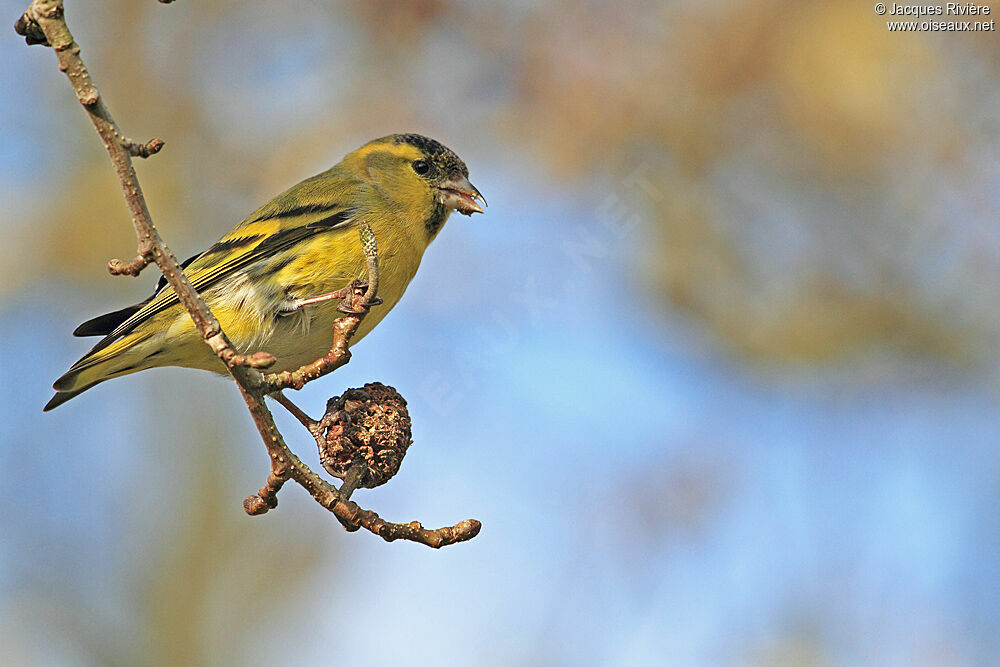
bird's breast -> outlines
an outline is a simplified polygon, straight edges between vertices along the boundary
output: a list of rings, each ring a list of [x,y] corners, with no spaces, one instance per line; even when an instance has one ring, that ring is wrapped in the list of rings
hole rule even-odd
[[[270,332],[260,348],[278,356],[278,363],[271,369],[276,372],[292,370],[314,361],[327,353],[332,345],[332,325],[343,313],[337,310],[340,301],[334,300],[305,306],[299,312],[278,314],[279,302],[273,301]],[[352,345],[365,337],[392,309],[399,301],[419,267],[423,249],[396,234],[375,232],[379,247],[379,296],[383,303],[371,308],[351,340]],[[285,289],[299,299],[310,298],[341,289],[357,278],[367,279],[367,268],[363,254],[351,254],[331,258],[337,261],[307,263],[297,266],[289,264]],[[331,253],[341,252],[344,244],[339,244]]]

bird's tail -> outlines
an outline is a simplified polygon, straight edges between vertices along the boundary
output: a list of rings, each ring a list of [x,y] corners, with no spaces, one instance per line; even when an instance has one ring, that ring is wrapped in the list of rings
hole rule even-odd
[[[57,391],[44,407],[42,411],[50,411],[88,389],[100,383],[96,382],[82,388],[69,391]]]
[[[107,337],[77,362],[52,385],[57,392],[42,410],[48,412],[81,393],[108,379],[132,373],[148,367],[147,360],[150,356],[144,344],[151,335],[143,332],[132,332],[116,339]]]

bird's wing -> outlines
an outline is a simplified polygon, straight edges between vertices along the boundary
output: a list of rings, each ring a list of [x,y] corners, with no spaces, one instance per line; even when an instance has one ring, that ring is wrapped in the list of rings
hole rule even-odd
[[[200,293],[262,260],[274,257],[313,236],[350,225],[357,212],[350,200],[331,202],[327,193],[327,200],[310,201],[294,191],[310,184],[310,179],[261,208],[207,250],[189,260],[184,271],[194,288]],[[145,302],[93,319],[77,328],[81,335],[107,327],[111,322],[120,321],[76,366],[95,360],[97,353],[163,311],[179,303],[179,299],[165,278],[161,277],[154,295]]]

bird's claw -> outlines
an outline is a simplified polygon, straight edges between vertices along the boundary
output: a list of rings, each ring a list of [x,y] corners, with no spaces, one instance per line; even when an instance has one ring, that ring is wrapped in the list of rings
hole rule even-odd
[[[337,308],[338,311],[349,315],[360,315],[368,312],[369,307],[383,303],[382,299],[375,295],[369,302],[364,300],[369,285],[367,281],[359,279],[355,279],[351,284],[349,288],[349,294],[341,302]]]
[[[338,305],[337,310],[342,313],[349,315],[359,315],[363,314],[367,312],[367,310],[361,309],[356,309],[352,307],[353,305],[350,299],[346,299]]]
[[[376,296],[371,302],[365,303],[360,303],[349,297],[346,298],[338,305],[337,310],[342,313],[349,315],[359,315],[367,313],[370,307],[382,304],[383,300]]]

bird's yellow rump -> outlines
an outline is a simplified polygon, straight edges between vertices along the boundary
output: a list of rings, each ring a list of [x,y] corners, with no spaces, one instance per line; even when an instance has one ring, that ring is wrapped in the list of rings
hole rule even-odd
[[[384,302],[363,320],[352,342],[362,339],[398,302],[418,268],[424,252],[454,210],[467,215],[483,212],[484,198],[469,181],[467,166],[455,153],[438,142],[418,134],[395,134],[372,141],[351,153],[332,168],[302,182],[262,206],[205,251],[183,263],[185,273],[208,304],[237,350],[242,353],[264,350],[278,357],[271,371],[293,370],[318,358],[330,350],[332,322],[340,315],[337,301],[314,299],[366,276],[365,256],[358,235],[357,222],[365,220],[378,239],[380,275],[379,296]],[[104,336],[100,342],[53,384],[56,394],[43,409],[50,410],[105,380],[159,366],[179,366],[225,373],[225,367],[203,341],[171,288],[162,277],[153,296],[143,302],[84,322],[73,333],[78,336]]]

